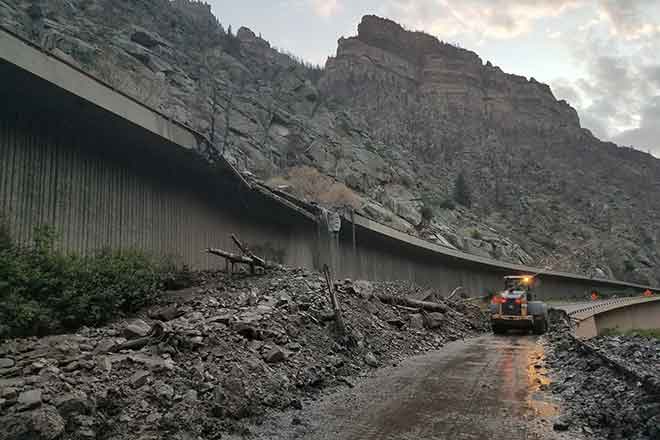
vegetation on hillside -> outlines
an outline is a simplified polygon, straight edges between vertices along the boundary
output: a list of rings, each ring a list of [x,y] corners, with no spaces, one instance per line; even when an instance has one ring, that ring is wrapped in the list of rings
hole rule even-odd
[[[307,166],[291,167],[283,176],[275,177],[271,179],[267,182],[270,187],[284,187],[294,195],[309,201],[316,201],[327,207],[346,207],[359,208],[362,202],[359,196],[344,184],[335,180],[328,176],[322,174],[314,168]]]
[[[58,249],[56,236],[50,227],[36,228],[32,243],[22,247],[11,240],[8,228],[4,225],[0,227],[0,338],[50,334],[74,330],[84,325],[97,326],[110,320],[136,311],[153,300],[161,287],[166,272],[166,265],[141,252],[133,250],[101,250],[85,256],[64,252]]]

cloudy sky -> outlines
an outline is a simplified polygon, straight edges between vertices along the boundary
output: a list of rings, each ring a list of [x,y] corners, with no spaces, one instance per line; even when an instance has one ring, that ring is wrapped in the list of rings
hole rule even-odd
[[[535,78],[550,85],[557,97],[568,101],[578,110],[583,126],[592,130],[597,137],[651,152],[660,158],[660,0],[210,0],[214,12],[225,26],[230,25],[235,29],[244,25],[261,34],[275,46],[292,52],[314,63],[323,64],[327,56],[334,54],[338,37],[355,35],[360,18],[365,14],[375,14],[388,17],[414,30],[423,30],[443,40],[477,52],[483,59],[501,67],[504,71]]]

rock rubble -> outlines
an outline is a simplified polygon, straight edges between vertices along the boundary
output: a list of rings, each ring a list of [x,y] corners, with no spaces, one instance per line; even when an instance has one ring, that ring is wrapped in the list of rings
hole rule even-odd
[[[660,341],[651,338],[633,337],[599,337],[585,343],[577,341],[568,334],[568,329],[564,327],[548,334],[549,350],[547,361],[555,379],[549,388],[566,402],[566,414],[555,423],[555,430],[574,430],[592,438],[618,440],[628,439],[641,440],[660,440],[660,385],[660,374],[658,370],[660,355]]]
[[[83,439],[215,439],[227,432],[246,433],[250,423],[257,423],[271,411],[302,407],[325,387],[352,386],[352,378],[375,368],[427,350],[439,348],[448,341],[470,336],[489,328],[486,320],[477,307],[461,300],[445,303],[446,313],[432,313],[384,304],[368,292],[408,295],[415,290],[406,284],[353,282],[348,280],[337,283],[337,293],[351,338],[338,337],[325,284],[319,274],[303,270],[278,269],[259,276],[209,274],[201,280],[202,286],[164,296],[162,302],[134,320],[119,322],[103,328],[81,328],[77,334],[5,341],[0,347],[0,409],[1,439]]]

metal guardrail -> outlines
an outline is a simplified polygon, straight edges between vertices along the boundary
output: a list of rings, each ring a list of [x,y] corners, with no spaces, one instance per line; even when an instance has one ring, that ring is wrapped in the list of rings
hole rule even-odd
[[[570,304],[563,306],[556,306],[555,308],[565,311],[573,321],[582,321],[600,313],[603,313],[608,311],[633,305],[646,303],[649,302],[660,301],[660,296],[655,296],[653,297],[629,297],[598,301],[594,301],[587,303]]]

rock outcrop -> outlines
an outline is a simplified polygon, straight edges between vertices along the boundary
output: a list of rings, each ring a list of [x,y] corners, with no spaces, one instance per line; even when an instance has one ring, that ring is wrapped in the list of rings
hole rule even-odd
[[[244,27],[235,32],[223,28],[206,3],[187,0],[145,0],[137,3],[113,0],[0,1],[0,25],[10,28],[172,117],[208,134],[215,147],[204,153],[212,160],[221,153],[239,169],[266,180],[288,175],[292,167],[312,167],[346,185],[354,194],[323,199],[352,201],[364,215],[448,247],[513,262],[647,283],[660,283],[660,240],[655,227],[660,220],[660,162],[650,155],[600,141],[580,126],[576,111],[565,102],[556,100],[548,86],[531,79],[507,74],[470,51],[443,43],[430,35],[408,31],[392,21],[372,16],[363,17],[355,37],[341,39],[336,53],[322,70],[273,48],[264,38]],[[472,191],[471,207],[456,206],[450,199],[457,174],[463,173]],[[432,218],[422,218],[422,205],[431,208]],[[273,181],[284,187],[292,182]]]
[[[373,16],[365,16],[359,26],[358,36],[340,39],[336,57],[328,59],[321,87],[332,99],[347,103],[353,108],[370,113],[375,111],[382,115],[387,113],[406,114],[413,107],[422,106],[433,112],[426,119],[431,121],[439,116],[452,119],[457,116],[472,127],[489,126],[502,131],[529,131],[545,132],[558,128],[574,134],[581,131],[577,112],[564,101],[557,101],[548,86],[531,79],[504,73],[500,68],[485,63],[473,52],[444,43],[427,34],[407,31],[392,21]],[[384,129],[392,121],[388,116],[375,119]]]

